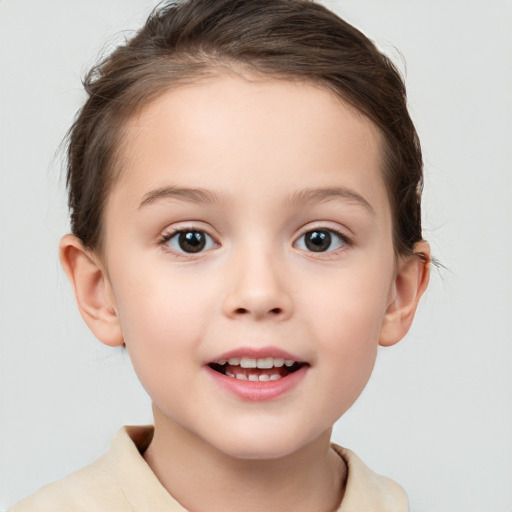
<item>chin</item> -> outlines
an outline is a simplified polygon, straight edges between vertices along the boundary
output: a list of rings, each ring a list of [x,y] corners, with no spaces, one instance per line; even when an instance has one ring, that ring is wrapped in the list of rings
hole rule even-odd
[[[266,446],[260,447],[252,445],[254,446],[246,446],[232,447],[228,450],[223,450],[225,454],[235,459],[246,460],[277,460],[288,456],[297,451],[297,446],[287,449],[283,449],[283,447],[272,447]]]
[[[221,440],[211,443],[218,449],[228,456],[238,459],[251,460],[273,460],[283,458],[291,455],[299,450],[311,442],[315,436],[297,435],[298,433],[288,429],[281,429],[277,432],[261,425],[259,431],[246,431],[242,433],[225,432],[226,436]]]

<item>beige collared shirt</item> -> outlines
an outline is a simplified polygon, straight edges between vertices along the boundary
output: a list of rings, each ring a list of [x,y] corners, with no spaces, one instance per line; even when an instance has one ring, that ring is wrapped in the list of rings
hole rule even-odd
[[[9,512],[186,512],[185,508],[180,505],[164,488],[141,455],[152,439],[153,427],[123,427],[115,437],[109,450],[95,462],[59,481],[44,487],[12,508]],[[353,452],[332,444],[334,450],[346,461],[348,473],[345,495],[341,504],[336,512],[408,512],[407,496],[401,487],[394,481],[372,472]]]

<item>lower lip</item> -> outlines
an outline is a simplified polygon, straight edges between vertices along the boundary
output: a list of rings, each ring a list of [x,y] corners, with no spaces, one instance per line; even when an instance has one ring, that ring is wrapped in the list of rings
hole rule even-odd
[[[208,366],[205,367],[212,379],[220,386],[231,394],[248,401],[266,401],[275,399],[289,392],[295,388],[305,376],[309,365],[305,365],[296,371],[286,376],[274,381],[247,381],[229,377],[214,370]]]

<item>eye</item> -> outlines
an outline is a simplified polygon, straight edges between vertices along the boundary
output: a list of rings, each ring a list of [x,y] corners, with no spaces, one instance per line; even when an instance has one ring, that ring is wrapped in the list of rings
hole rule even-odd
[[[209,250],[217,246],[217,245],[210,235],[203,231],[191,229],[177,231],[166,237],[165,243],[174,251],[180,253],[197,253]]]
[[[314,252],[326,252],[333,251],[349,244],[348,239],[342,234],[330,229],[314,229],[305,233],[299,238],[295,244],[296,247],[302,250]]]

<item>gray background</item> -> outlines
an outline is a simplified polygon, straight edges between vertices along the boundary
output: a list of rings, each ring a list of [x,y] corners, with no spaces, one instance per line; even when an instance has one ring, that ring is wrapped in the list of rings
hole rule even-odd
[[[512,336],[511,332],[512,190],[512,2],[508,0],[411,0],[342,0],[325,2],[365,32],[390,54],[407,76],[411,112],[424,146],[426,170],[424,233],[447,271],[435,272],[412,331],[398,346],[380,351],[374,375],[359,401],[335,427],[333,440],[356,451],[373,469],[399,480],[407,489],[414,512],[512,512]],[[0,511],[44,484],[94,460],[104,450],[120,425],[151,422],[149,400],[133,375],[127,355],[96,342],[81,321],[57,257],[58,238],[68,230],[60,159],[54,154],[83,97],[79,78],[104,48],[122,39],[121,30],[137,28],[155,3],[148,0],[2,0],[0,8]]]

